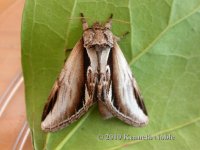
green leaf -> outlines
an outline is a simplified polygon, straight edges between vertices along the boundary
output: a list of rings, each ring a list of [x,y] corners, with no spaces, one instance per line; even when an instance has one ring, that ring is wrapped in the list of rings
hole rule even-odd
[[[23,16],[22,29],[22,61],[25,84],[27,113],[29,124],[31,129],[34,148],[39,150],[44,149],[131,149],[194,149],[198,149],[200,145],[198,139],[200,139],[200,111],[199,107],[200,93],[200,6],[200,0],[150,0],[82,0],[26,0]],[[100,116],[96,105],[86,113],[80,120],[64,129],[54,133],[43,133],[40,128],[42,111],[52,86],[63,65],[65,57],[64,49],[71,49],[81,37],[82,29],[79,15],[81,11],[85,14],[90,25],[96,21],[106,21],[112,12],[114,16],[113,26],[112,30],[114,34],[119,36],[130,30],[130,34],[119,42],[121,48],[128,61],[141,89],[150,118],[150,123],[144,128],[134,128],[127,125],[115,118],[107,120],[103,120]],[[175,140],[144,140],[124,139],[127,136],[134,138],[139,135],[144,136],[148,135],[157,137],[161,135],[165,136],[169,135],[174,136]],[[112,139],[117,135],[118,139]],[[103,136],[104,140],[98,138]],[[120,135],[123,139],[119,139]]]

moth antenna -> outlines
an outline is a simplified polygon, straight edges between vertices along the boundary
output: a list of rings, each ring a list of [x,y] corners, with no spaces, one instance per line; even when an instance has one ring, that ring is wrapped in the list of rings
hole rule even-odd
[[[105,25],[106,28],[111,29],[112,23],[113,14],[111,14],[108,20]]]
[[[82,24],[83,30],[89,29],[88,28],[88,24],[83,14],[84,13],[80,13]]]

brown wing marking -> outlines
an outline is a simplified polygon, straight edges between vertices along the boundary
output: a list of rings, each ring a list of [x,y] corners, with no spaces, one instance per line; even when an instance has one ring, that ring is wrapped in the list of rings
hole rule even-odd
[[[135,79],[132,75],[132,73],[126,60],[122,53],[120,48],[116,42],[115,42],[114,46],[112,50],[112,87],[113,91],[111,100],[108,98],[104,103],[107,107],[110,112],[119,119],[125,122],[126,123],[136,127],[140,127],[146,125],[148,122],[148,118],[146,109],[143,100],[141,96]]]
[[[85,73],[84,58],[84,54],[83,41],[81,38],[81,40],[77,42],[65,64],[58,78],[53,87],[49,97],[48,100],[47,104],[45,105],[43,113],[42,118],[41,128],[45,131],[55,131],[64,127],[70,124],[75,121],[83,115],[93,103],[93,102],[89,97],[87,93],[87,89],[85,83],[85,78],[84,71]]]

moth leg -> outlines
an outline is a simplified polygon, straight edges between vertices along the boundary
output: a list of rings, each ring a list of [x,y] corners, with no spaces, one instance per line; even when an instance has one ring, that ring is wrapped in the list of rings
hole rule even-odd
[[[105,25],[106,28],[111,29],[112,23],[113,14],[111,14],[108,20]]]
[[[110,68],[107,64],[106,69],[106,78],[107,86],[106,87],[108,93],[110,91],[109,87],[110,89],[111,79],[111,73]]]
[[[118,37],[119,36],[114,36],[114,39],[117,41],[119,41],[124,38],[129,34],[129,31],[126,32],[120,36]]]
[[[103,101],[105,101],[105,99],[109,97],[110,87],[111,81],[110,77],[111,79],[110,67],[108,66],[106,66],[106,72],[103,79]]]
[[[95,91],[95,87],[97,80],[97,75],[96,74],[98,73],[94,73],[90,65],[87,70],[87,86],[89,95],[91,98],[92,100],[94,97]]]
[[[100,81],[99,79],[97,94],[98,100],[105,101],[106,98],[108,97],[110,88],[110,81],[111,83],[110,78],[111,74],[110,76],[110,70],[109,66],[106,66],[106,70],[105,73],[100,73]]]
[[[106,66],[106,72],[104,75],[102,72],[101,84],[102,82],[101,98],[98,102],[98,105],[99,111],[101,115],[104,119],[108,119],[112,117],[113,117],[112,113],[109,111],[105,104],[106,99],[111,99],[112,95],[112,87],[110,77],[111,77],[110,70],[109,66]]]
[[[81,14],[80,12],[82,24],[83,30],[89,29],[88,28],[88,24],[82,12]]]

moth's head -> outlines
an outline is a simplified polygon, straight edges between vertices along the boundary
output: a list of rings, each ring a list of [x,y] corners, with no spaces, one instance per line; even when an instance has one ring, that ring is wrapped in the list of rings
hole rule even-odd
[[[105,28],[104,25],[100,24],[99,22],[95,22],[92,26],[92,29],[95,30],[104,29]]]
[[[86,48],[90,48],[90,49],[92,48],[98,50],[100,48],[104,48],[111,47],[109,48],[113,47],[113,35],[109,28],[108,28],[104,25],[100,24],[99,22],[95,22],[92,27],[85,30],[83,34],[84,46]]]

